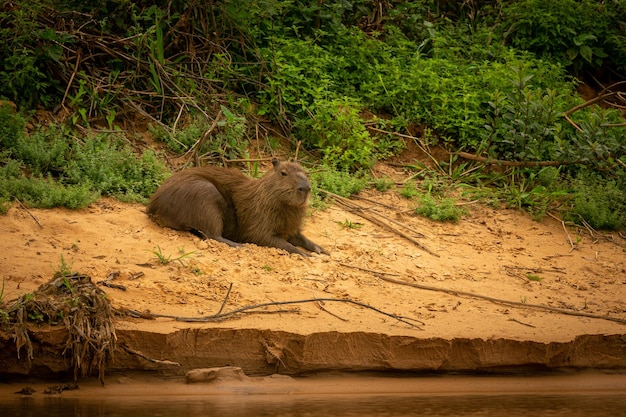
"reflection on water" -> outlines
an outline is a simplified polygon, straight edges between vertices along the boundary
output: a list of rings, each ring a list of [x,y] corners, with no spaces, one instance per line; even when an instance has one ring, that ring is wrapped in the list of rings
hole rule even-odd
[[[92,398],[66,398],[58,397],[36,398],[13,398],[0,401],[0,416],[26,417],[45,416],[49,417],[96,416],[106,417],[211,416],[227,417],[256,416],[336,416],[340,417],[359,416],[474,416],[585,416],[605,417],[626,416],[626,396],[615,393],[611,395],[485,395],[462,396],[442,395],[437,396],[413,395],[332,395],[328,396],[312,395],[272,395],[178,396],[154,398],[144,397],[96,399]]]

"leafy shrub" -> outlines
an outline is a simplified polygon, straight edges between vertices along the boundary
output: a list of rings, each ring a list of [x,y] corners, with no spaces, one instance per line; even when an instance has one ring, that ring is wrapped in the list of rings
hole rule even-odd
[[[64,185],[49,177],[32,177],[30,178],[22,177],[5,180],[0,180],[0,195],[6,196],[6,199],[12,198],[16,198],[25,204],[33,207],[50,208],[63,206],[71,209],[82,208],[95,201],[100,196],[90,188],[91,184],[87,183],[74,185]]]
[[[415,209],[416,214],[424,216],[436,221],[447,222],[457,222],[465,212],[463,208],[456,206],[454,200],[450,198],[438,197],[434,197],[432,194],[428,193],[422,195],[420,199],[419,204]]]
[[[58,127],[42,127],[35,129],[29,136],[22,130],[18,130],[22,120],[19,115],[7,115],[5,110],[0,109],[0,121],[4,121],[3,128],[6,133],[0,145],[0,211],[6,211],[8,200],[17,199],[32,206],[45,207],[65,206],[71,208],[83,207],[93,201],[102,194],[112,195],[124,200],[145,201],[150,194],[154,192],[167,173],[166,167],[153,151],[148,150],[137,156],[130,146],[120,137],[112,136],[90,137],[83,142],[73,141]]]
[[[411,181],[410,181],[406,183],[405,183],[401,189],[400,194],[403,198],[407,199],[411,199],[419,194],[415,184]]]
[[[128,145],[120,138],[106,137],[90,137],[81,146],[76,146],[64,172],[64,181],[70,184],[91,184],[92,189],[102,194],[112,195],[125,200],[141,201],[154,192],[165,176],[166,170],[164,165],[160,162],[152,151],[145,151],[140,156],[136,155]]]
[[[312,192],[314,199],[311,205],[320,205],[326,196],[324,190],[344,197],[356,194],[367,186],[368,182],[368,178],[361,173],[351,173],[344,171],[339,171],[333,168],[326,166],[321,166],[319,169],[311,173],[310,178],[312,188]]]
[[[378,147],[374,139],[365,128],[364,123],[359,114],[358,104],[352,100],[345,99],[323,100],[316,101],[310,108],[311,117],[298,119],[295,125],[296,131],[303,139],[303,143],[308,144],[322,153],[325,164],[344,171],[372,167],[378,152]]]
[[[60,62],[62,55],[62,44],[69,40],[67,36],[39,22],[52,5],[49,1],[28,2],[24,1],[9,4],[3,4],[0,10],[0,37],[4,40],[0,46],[0,96],[5,96],[20,106],[28,108],[40,104],[50,108],[62,94],[62,89],[57,79],[49,70],[50,64]]]
[[[165,143],[170,150],[180,154],[190,150],[197,142],[201,145],[196,149],[197,155],[207,158],[234,159],[247,156],[247,149],[248,141],[246,137],[247,131],[247,121],[245,117],[237,115],[224,106],[220,107],[225,118],[219,120],[216,127],[207,138],[203,138],[211,127],[205,119],[198,117],[192,118],[188,125],[174,132],[170,133],[159,127],[150,126],[150,129],[155,138]]]
[[[540,0],[521,0],[504,5],[503,12],[505,19],[503,36],[515,47],[533,52],[539,56],[557,60],[565,65],[570,66],[577,72],[584,68],[602,67],[606,60],[616,62],[622,70],[626,56],[619,48],[624,46],[623,31],[623,18],[626,7],[623,2],[599,2],[592,0],[555,0],[547,2]]]
[[[598,174],[588,170],[583,170],[568,181],[572,191],[568,209],[565,213],[565,218],[581,225],[583,220],[596,229],[604,229],[613,230],[626,228],[626,187],[625,179],[607,180]]]
[[[55,175],[59,175],[63,170],[70,150],[70,145],[67,138],[64,134],[59,126],[52,126],[48,127],[40,127],[28,135],[23,134],[19,135],[13,148],[14,156],[22,161],[30,172],[37,175],[44,175],[48,173]]]
[[[375,189],[382,192],[386,191],[394,187],[394,180],[390,178],[385,177],[381,177],[374,180],[373,183]]]
[[[14,109],[8,103],[0,102],[0,147],[7,149],[14,149],[23,134],[23,131],[26,123],[20,114],[14,114]]]

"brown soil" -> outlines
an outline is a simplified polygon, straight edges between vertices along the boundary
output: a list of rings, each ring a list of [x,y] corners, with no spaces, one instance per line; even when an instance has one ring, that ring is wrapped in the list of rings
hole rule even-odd
[[[351,370],[466,370],[529,365],[626,369],[626,241],[617,234],[593,237],[588,231],[569,228],[549,217],[539,222],[520,212],[467,204],[469,215],[455,224],[434,222],[408,213],[411,203],[391,191],[384,193],[369,191],[363,195],[390,208],[360,200],[363,204],[413,229],[409,233],[434,254],[428,253],[415,244],[336,205],[306,217],[305,235],[331,252],[330,256],[321,255],[308,258],[250,244],[238,249],[213,241],[204,241],[188,233],[161,228],[147,218],[143,204],[127,204],[105,198],[83,210],[13,208],[0,219],[0,260],[5,302],[32,291],[49,280],[59,268],[61,258],[74,269],[98,282],[119,271],[112,283],[123,285],[126,290],[101,286],[115,308],[182,317],[202,317],[225,311],[255,304],[317,299],[352,300],[309,302],[272,306],[220,322],[190,323],[168,318],[147,319],[120,317],[116,323],[118,342],[151,358],[181,362],[180,372],[190,368],[229,365],[242,366],[247,373],[300,372],[328,369]],[[159,369],[163,366],[120,351],[111,368]],[[65,346],[58,329],[38,329],[36,355],[46,356],[43,344]],[[160,252],[172,261],[162,265],[154,252]],[[44,364],[55,371],[65,366],[57,358],[57,366]],[[389,316],[403,316],[412,326]],[[346,220],[361,227],[345,228]],[[22,372],[18,365],[4,372]],[[406,286],[383,278],[421,286]]]

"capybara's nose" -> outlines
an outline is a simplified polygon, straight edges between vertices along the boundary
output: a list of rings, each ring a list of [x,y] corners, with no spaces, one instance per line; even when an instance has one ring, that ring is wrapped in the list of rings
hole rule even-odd
[[[307,193],[311,192],[311,187],[309,181],[303,176],[298,178],[298,189],[297,187],[298,192]]]

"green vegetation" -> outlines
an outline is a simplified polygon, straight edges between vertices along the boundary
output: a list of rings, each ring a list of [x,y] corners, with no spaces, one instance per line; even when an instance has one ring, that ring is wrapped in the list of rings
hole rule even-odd
[[[351,221],[347,219],[343,222],[337,222],[339,225],[346,229],[357,229],[362,227],[363,225],[362,223],[354,222]]]
[[[383,178],[378,178],[374,180],[373,184],[375,189],[382,192],[386,191],[390,189],[394,186],[394,180],[386,177],[381,177]]]
[[[405,183],[400,191],[400,195],[404,198],[407,199],[411,199],[414,197],[418,195],[418,191],[414,183],[412,182],[409,182]]]
[[[82,207],[102,195],[143,202],[167,173],[161,157],[126,128],[136,123],[157,141],[157,146],[192,163],[224,162],[249,158],[250,153],[270,152],[280,144],[299,148],[308,164],[313,164],[314,204],[319,203],[322,189],[345,197],[371,184],[382,190],[389,186],[382,180],[371,182],[369,171],[377,160],[401,153],[411,139],[427,152],[436,147],[451,151],[449,158],[435,159],[413,177],[426,192],[417,203],[430,218],[455,219],[445,193],[462,189],[464,195],[532,212],[537,218],[552,210],[566,220],[606,229],[626,228],[626,139],[620,91],[626,71],[626,1],[537,0],[444,2],[439,0],[387,1],[250,0],[244,9],[237,0],[158,3],[149,6],[137,1],[96,1],[45,0],[34,4],[17,0],[0,8],[0,33],[5,41],[0,47],[0,99],[17,104],[17,114],[10,105],[0,106],[0,211],[6,211],[11,200],[42,207]],[[50,124],[36,123],[37,109],[60,121]],[[582,80],[596,101],[576,94]],[[405,198],[418,197],[408,185],[400,191]]]
[[[455,200],[451,198],[446,198],[436,197],[429,193],[428,193],[421,196],[419,200],[419,204],[415,211],[417,214],[422,215],[436,221],[449,222],[457,222],[466,211],[462,208],[455,205]]]
[[[20,115],[13,115],[9,106],[0,106],[0,124],[4,133],[0,139],[0,211],[5,212],[11,199],[16,199],[27,205],[48,208],[60,206],[71,208],[81,208],[96,200],[100,195],[110,195],[128,201],[145,201],[165,177],[167,170],[164,163],[159,160],[155,152],[148,150],[137,154],[122,135],[116,134],[89,135],[80,140],[58,126],[37,127],[30,135],[23,130],[24,121]]]
[[[161,249],[158,245],[155,251],[151,251],[157,258],[159,264],[163,265],[167,265],[173,261],[177,261],[183,264],[182,259],[190,256],[195,253],[195,251],[189,252],[185,252],[183,248],[179,248],[180,255],[172,259],[172,255],[164,255]]]

